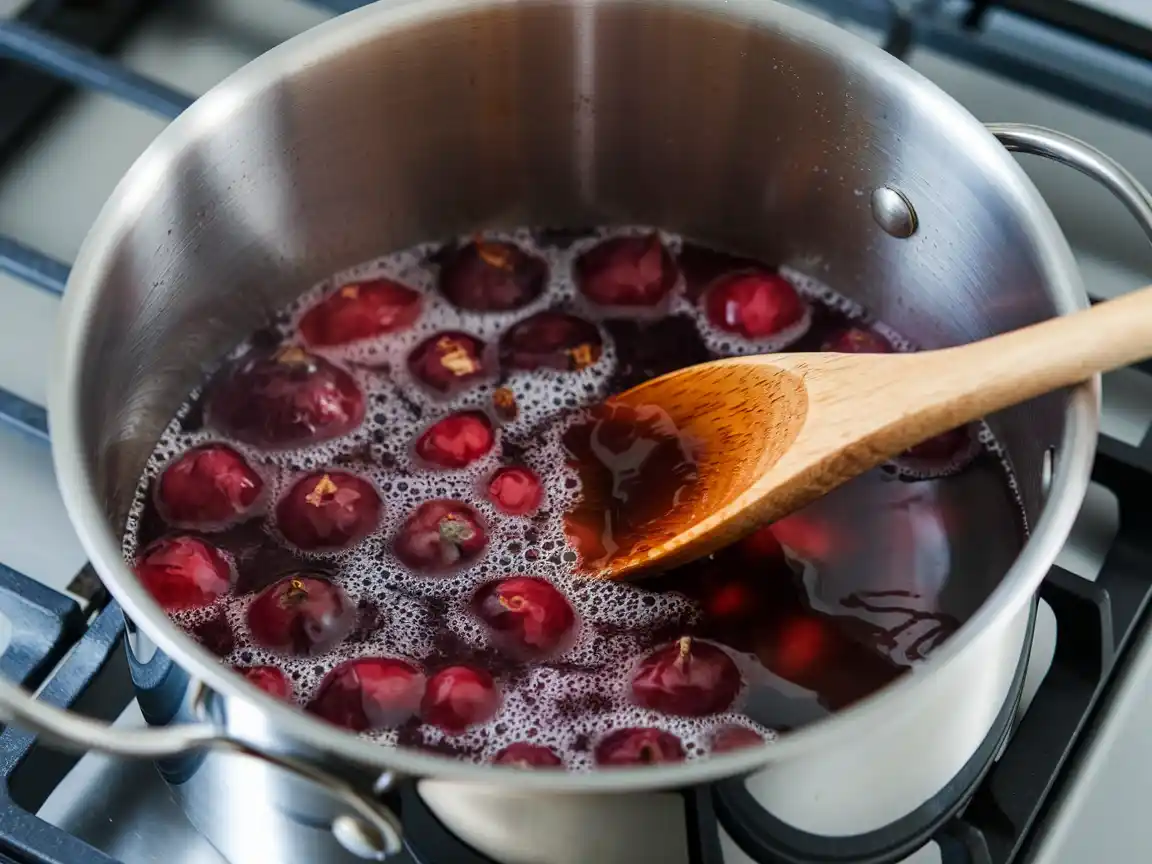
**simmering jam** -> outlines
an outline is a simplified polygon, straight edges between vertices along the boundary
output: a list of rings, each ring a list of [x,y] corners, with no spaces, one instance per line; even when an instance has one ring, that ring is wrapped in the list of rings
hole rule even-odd
[[[684,437],[657,406],[622,407],[605,398],[665,372],[722,356],[780,350],[907,351],[913,346],[858,306],[801,272],[728,255],[654,229],[626,227],[585,231],[521,230],[420,246],[357,266],[318,285],[235,351],[178,412],[147,465],[124,537],[124,555],[172,619],[256,686],[329,722],[382,743],[533,770],[576,770],[688,760],[759,744],[853,703],[897,678],[941,644],[979,606],[1018,553],[1027,532],[1006,457],[980,423],[939,437],[708,558],[632,585],[590,577],[615,551],[645,542],[648,522],[672,509],[699,481],[700,443]]]

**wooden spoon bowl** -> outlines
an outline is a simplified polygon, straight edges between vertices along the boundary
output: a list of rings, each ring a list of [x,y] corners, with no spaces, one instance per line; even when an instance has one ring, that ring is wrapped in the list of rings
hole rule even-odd
[[[680,565],[719,549],[764,524],[779,519],[851,479],[922,442],[1004,408],[1152,356],[1152,286],[1085,310],[961,347],[907,354],[792,353],[730,358],[683,369],[642,384],[609,400],[634,407],[657,405],[670,416],[681,434],[697,443],[699,479],[675,507],[650,526],[654,542],[622,548],[594,574],[603,578],[630,578]]]

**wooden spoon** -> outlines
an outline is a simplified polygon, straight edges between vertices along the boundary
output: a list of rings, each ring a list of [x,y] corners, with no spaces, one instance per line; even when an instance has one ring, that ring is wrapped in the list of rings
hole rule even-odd
[[[764,524],[780,518],[912,446],[1004,408],[1152,356],[1152,286],[1082,311],[960,347],[906,354],[789,353],[730,358],[694,366],[649,381],[608,400],[634,407],[656,405],[668,413],[682,434],[699,443],[699,477],[668,515],[643,527],[649,541],[618,550],[592,575],[604,578],[631,578],[672,567],[713,552]]]

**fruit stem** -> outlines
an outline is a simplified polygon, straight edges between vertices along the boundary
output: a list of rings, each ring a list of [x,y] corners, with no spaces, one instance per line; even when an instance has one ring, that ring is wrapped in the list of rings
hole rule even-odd
[[[515,418],[517,414],[517,407],[514,394],[509,388],[502,387],[494,391],[492,399],[494,407],[502,419],[510,420]]]
[[[475,532],[466,522],[454,516],[449,515],[442,519],[439,526],[439,533],[442,540],[454,544],[469,541],[475,536]]]
[[[679,654],[674,664],[681,669],[687,664],[690,659],[692,646],[692,641],[691,637],[683,636],[678,641]]]
[[[595,362],[591,345],[585,343],[567,350],[572,363],[572,371],[579,371],[591,365]]]
[[[437,347],[443,351],[441,363],[447,370],[458,377],[472,374],[479,371],[480,366],[460,343],[448,337],[444,337],[437,343]]]
[[[324,474],[317,483],[314,488],[305,498],[306,503],[314,507],[319,507],[323,505],[328,497],[333,495],[340,490],[328,474]]]
[[[481,239],[477,234],[473,239],[478,253],[482,260],[490,266],[500,270],[509,271],[513,269],[510,255],[507,250],[495,244],[488,243]]]
[[[514,595],[509,598],[502,594],[498,594],[498,600],[499,604],[506,609],[513,612],[518,612],[524,607],[524,599],[519,595]]]
[[[308,355],[303,349],[297,346],[290,345],[284,347],[278,351],[275,357],[276,362],[286,365],[299,365],[308,361]]]
[[[308,598],[308,590],[302,581],[298,579],[292,579],[286,592],[283,598],[290,603],[297,603],[302,602]]]

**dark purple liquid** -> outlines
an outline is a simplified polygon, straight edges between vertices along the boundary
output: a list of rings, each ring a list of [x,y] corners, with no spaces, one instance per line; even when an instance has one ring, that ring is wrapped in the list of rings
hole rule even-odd
[[[405,719],[366,732],[383,741],[471,759],[551,764],[544,747],[571,768],[698,757],[728,728],[739,725],[766,739],[840,709],[894,680],[947,638],[982,602],[1017,555],[1026,533],[1003,458],[978,442],[976,429],[852,481],[808,508],[713,556],[634,586],[588,581],[575,572],[592,569],[617,547],[645,540],[646,525],[690,492],[699,472],[692,449],[656,414],[639,418],[596,406],[605,397],[661,374],[733,352],[779,348],[769,336],[754,344],[712,328],[697,306],[718,278],[761,266],[685,243],[678,251],[676,288],[652,308],[608,312],[582,299],[564,279],[573,254],[594,244],[589,235],[536,232],[534,250],[549,266],[552,281],[541,299],[516,268],[486,274],[498,290],[500,309],[453,314],[429,283],[452,249],[392,255],[389,276],[423,291],[426,306],[418,323],[346,349],[314,352],[353,374],[365,395],[364,422],[350,435],[299,448],[242,443],[213,425],[212,398],[236,368],[228,365],[206,389],[209,411],[193,401],[158,448],[125,543],[132,558],[156,539],[178,531],[163,521],[154,503],[155,477],[190,445],[225,440],[268,480],[267,500],[223,530],[178,529],[224,550],[236,568],[232,593],[201,609],[172,610],[173,617],[233,666],[276,666],[286,672],[295,701],[323,715],[320,680],[356,657],[401,657],[429,679],[411,683],[425,698]],[[302,474],[344,471],[372,482],[383,503],[379,527],[345,549],[305,552],[286,543],[276,527],[275,506]],[[288,657],[255,643],[245,618],[254,595],[301,572],[339,584],[353,610],[315,622],[306,617],[317,598],[287,610],[293,628],[340,626],[338,648]],[[788,350],[855,350],[864,336],[899,343],[895,334],[867,323],[845,302],[794,276],[804,293],[805,318],[788,326]],[[435,471],[413,460],[413,441],[435,421],[462,410],[483,411],[494,431],[494,447],[466,468]],[[470,332],[482,341],[466,358],[445,346],[448,363],[468,372],[468,386],[445,397],[412,379],[405,353],[437,330]],[[507,516],[486,504],[487,484],[500,465],[523,467],[540,479],[545,500],[525,515]],[[339,489],[317,486],[305,525],[312,540],[339,535],[365,513]],[[418,503],[451,498],[477,508],[475,521],[427,522],[413,541],[416,569],[397,562],[397,540]],[[470,599],[479,586],[516,574],[538,577],[558,589],[557,595],[491,595],[487,609],[506,629],[498,639]],[[556,320],[512,349],[501,334],[549,306],[595,324],[594,330]],[[387,701],[392,678],[378,685],[364,672],[365,716],[402,716]],[[250,343],[268,352],[295,339],[296,308]],[[655,657],[658,710],[647,709],[632,679],[644,657]],[[661,730],[681,741],[681,753],[664,737],[609,739],[611,732],[639,727]],[[494,682],[498,708],[474,681],[450,671],[461,665]],[[759,298],[741,324],[753,329],[769,319]],[[652,255],[635,263],[637,278],[673,259]],[[452,296],[481,307],[466,283],[454,283]],[[727,694],[736,679],[740,694],[718,711],[715,693]],[[305,409],[334,404],[321,392]],[[300,417],[291,415],[292,435],[300,435]],[[297,364],[293,376],[315,371]]]

